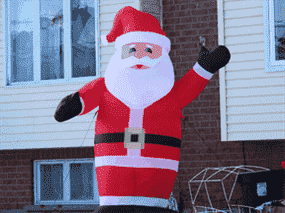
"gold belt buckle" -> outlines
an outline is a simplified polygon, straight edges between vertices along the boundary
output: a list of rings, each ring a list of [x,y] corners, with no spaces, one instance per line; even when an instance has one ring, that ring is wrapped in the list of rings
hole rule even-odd
[[[129,127],[131,128],[125,128],[124,141],[124,148],[131,149],[144,149],[145,139],[145,133],[143,128],[133,127]]]

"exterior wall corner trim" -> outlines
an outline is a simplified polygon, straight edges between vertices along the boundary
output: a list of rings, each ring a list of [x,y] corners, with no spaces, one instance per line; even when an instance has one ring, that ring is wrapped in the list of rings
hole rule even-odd
[[[225,71],[225,67],[224,67],[219,70],[219,80],[220,100],[220,110],[221,130],[221,141],[228,141],[227,132],[227,124],[226,105],[226,86]],[[219,0],[217,1],[218,25],[218,44],[221,45],[225,45],[224,32],[224,0]]]

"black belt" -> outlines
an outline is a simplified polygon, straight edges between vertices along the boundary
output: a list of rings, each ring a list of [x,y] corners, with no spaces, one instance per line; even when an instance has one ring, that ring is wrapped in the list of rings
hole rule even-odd
[[[145,143],[156,144],[160,145],[164,145],[173,147],[180,148],[181,144],[181,140],[180,139],[168,136],[165,136],[153,134],[145,134]],[[123,142],[124,142],[124,134],[126,133],[106,133],[104,134],[100,134],[95,136],[94,144],[104,143]]]

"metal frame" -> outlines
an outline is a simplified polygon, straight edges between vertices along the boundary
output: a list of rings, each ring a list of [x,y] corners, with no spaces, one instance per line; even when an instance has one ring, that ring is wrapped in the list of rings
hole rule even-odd
[[[239,166],[234,166],[214,168],[209,168],[209,167],[203,170],[193,177],[188,183],[189,185],[190,195],[193,207],[196,213],[197,212],[202,212],[197,210],[197,208],[201,208],[205,210],[207,211],[205,212],[228,212],[232,213],[232,207],[237,207],[240,213],[240,207],[252,209],[256,209],[254,207],[241,205],[231,205],[229,204],[236,184],[237,178],[239,174],[251,173],[265,171],[269,171],[269,169],[263,167],[255,166],[241,165]],[[222,188],[223,188],[224,196],[228,206],[228,210],[222,210],[214,208],[211,201],[207,188],[207,183],[209,183],[210,182],[221,182]],[[202,206],[195,206],[195,202],[197,198],[199,192],[203,183],[205,184],[205,187],[210,207]],[[234,183],[231,190],[230,196],[228,198],[225,189],[224,181],[230,174],[232,174],[236,175]],[[200,183],[194,199],[193,199],[191,187],[190,183],[198,183],[196,182]],[[227,176],[226,174],[222,179],[211,179],[214,178],[214,176],[221,172],[228,172]],[[215,172],[209,176],[210,177],[205,178],[206,175],[209,170],[216,170],[216,172]],[[200,181],[195,178],[204,173],[203,177]]]

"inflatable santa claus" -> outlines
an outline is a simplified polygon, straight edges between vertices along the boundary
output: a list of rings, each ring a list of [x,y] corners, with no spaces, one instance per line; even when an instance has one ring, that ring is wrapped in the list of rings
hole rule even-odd
[[[153,16],[128,6],[121,9],[116,15],[111,32],[106,36],[101,37],[103,44],[115,42],[116,51],[110,60],[104,77],[97,78],[84,86],[76,92],[64,98],[56,109],[55,118],[59,123],[77,116],[85,115],[99,106],[98,116],[96,121],[94,146],[96,174],[98,185],[100,203],[99,212],[175,212],[167,208],[169,199],[177,174],[180,157],[182,109],[194,100],[204,89],[215,72],[228,63],[230,59],[230,53],[225,46],[220,46],[211,53],[202,46],[198,61],[180,80],[174,82],[174,69],[169,55],[171,44],[165,33],[161,28],[157,19]]]

